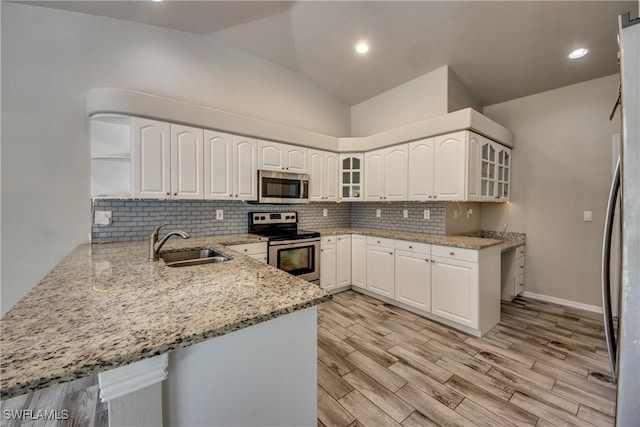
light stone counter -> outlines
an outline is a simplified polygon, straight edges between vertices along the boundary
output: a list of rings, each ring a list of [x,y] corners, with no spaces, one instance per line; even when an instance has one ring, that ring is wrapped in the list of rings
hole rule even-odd
[[[193,247],[210,247],[232,258],[229,262],[186,267],[166,267],[163,261],[147,262],[148,241],[98,245],[84,244],[77,247],[1,319],[1,398],[5,399],[55,384],[102,372],[197,343],[316,305],[332,298],[317,286],[277,269],[228,249],[224,245],[265,241],[259,237],[245,234],[213,237],[197,237],[184,240],[173,236],[165,245],[164,250]]]
[[[362,228],[328,228],[326,229],[315,229],[315,231],[319,231],[323,236],[327,235],[356,234],[417,242],[445,246],[480,250],[485,248],[502,244],[503,240],[490,239],[456,235],[442,235],[418,233],[376,229]]]

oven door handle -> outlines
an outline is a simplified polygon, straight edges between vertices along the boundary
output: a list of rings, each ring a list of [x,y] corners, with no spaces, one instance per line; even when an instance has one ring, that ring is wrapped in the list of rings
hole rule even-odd
[[[269,246],[272,247],[288,245],[295,245],[295,247],[307,245],[311,243],[311,244],[320,243],[320,239],[318,238],[312,238],[310,239],[300,239],[281,241],[269,242]]]

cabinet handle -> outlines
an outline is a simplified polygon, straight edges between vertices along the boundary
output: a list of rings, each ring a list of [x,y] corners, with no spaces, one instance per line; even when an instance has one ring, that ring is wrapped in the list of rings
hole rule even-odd
[[[381,196],[378,198],[383,199],[383,197]]]
[[[175,194],[174,192],[174,196],[177,196],[178,195],[177,191]]]
[[[379,244],[382,242],[378,241],[376,242]]]
[[[413,246],[409,246],[409,249],[413,249]]]
[[[450,252],[450,255],[453,256],[455,255],[455,252]]]
[[[167,192],[166,195],[169,196],[170,194],[170,192]]]
[[[430,262],[430,260],[429,259],[425,259],[426,262]]]
[[[247,252],[249,250],[245,248],[244,251],[245,252]]]
[[[389,252],[390,255],[393,255],[393,252]]]
[[[430,261],[431,263],[435,263],[435,260],[431,259]]]
[[[519,266],[522,268],[524,268],[524,266]]]

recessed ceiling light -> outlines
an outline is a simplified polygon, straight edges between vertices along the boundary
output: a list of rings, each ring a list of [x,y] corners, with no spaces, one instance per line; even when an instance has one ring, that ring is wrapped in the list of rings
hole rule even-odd
[[[363,54],[367,53],[369,50],[369,45],[365,42],[359,42],[356,46],[355,48],[358,53]]]
[[[588,49],[584,48],[580,48],[572,51],[568,56],[571,59],[578,59],[582,58],[588,54]]]
[[[157,3],[164,1],[162,0],[152,0],[152,2],[159,2]]]

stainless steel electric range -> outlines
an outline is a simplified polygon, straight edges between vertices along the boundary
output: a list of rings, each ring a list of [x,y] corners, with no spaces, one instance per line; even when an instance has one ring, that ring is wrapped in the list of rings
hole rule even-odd
[[[249,212],[249,233],[261,235],[268,238],[268,263],[291,274],[319,285],[320,281],[320,233],[302,230],[298,230],[298,214],[294,211],[286,212]]]

